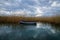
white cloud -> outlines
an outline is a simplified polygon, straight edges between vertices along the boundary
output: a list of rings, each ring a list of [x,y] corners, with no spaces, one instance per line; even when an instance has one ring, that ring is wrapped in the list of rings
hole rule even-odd
[[[16,0],[16,2],[21,2],[23,0]]]
[[[43,13],[41,9],[37,7],[36,10],[37,13]]]
[[[41,16],[42,16],[43,12],[42,8],[40,7],[35,7],[36,11],[35,9],[36,17]]]
[[[60,3],[59,3],[55,1],[50,5],[53,7],[60,7]]]
[[[11,1],[13,0],[7,0],[9,1],[4,1],[0,2],[0,6],[1,5],[5,7],[9,6],[10,7],[16,7],[20,5],[18,4],[22,1],[21,0],[17,0],[13,1],[15,0]]]
[[[9,11],[1,10],[0,11],[0,16],[9,16],[10,14],[10,12]]]
[[[41,3],[40,3],[40,0],[30,0],[32,1],[37,4],[35,5],[31,5],[27,3],[29,2],[26,3],[27,0],[25,2],[25,4],[23,4],[22,0],[10,0],[6,1],[2,0],[4,1],[0,2],[0,5],[2,9],[0,9],[0,10],[4,11],[0,13],[5,13],[7,15],[15,15],[18,16],[16,15],[20,16],[20,15],[24,16],[22,15],[27,16],[25,15],[29,16],[33,15],[37,16],[42,16],[43,14],[46,15],[44,14],[48,12],[49,16],[51,12],[52,15],[52,10],[54,13],[57,8],[55,7],[59,7],[60,9],[60,3],[59,3],[56,1],[49,0],[48,2],[47,0],[45,1],[46,0],[42,0]],[[42,3],[43,2],[45,2],[46,3],[47,2],[47,4],[46,4],[48,6],[44,6],[46,5],[44,3]],[[9,11],[10,9],[12,11]],[[31,4],[33,4],[32,2]],[[5,10],[9,10],[7,11]],[[23,0],[23,1],[24,1],[25,0]],[[9,8],[7,8],[7,7],[8,7]],[[35,14],[36,14],[37,15],[35,15]]]
[[[39,0],[33,0],[38,4],[39,4]]]
[[[32,12],[25,10],[18,10],[13,12],[12,11],[11,15],[16,16],[23,16],[28,17],[26,16],[31,16],[30,13]]]
[[[4,4],[9,6],[13,4],[6,2]]]
[[[25,12],[20,10],[21,11],[18,11],[12,12],[12,15],[15,16],[24,16],[26,13]]]
[[[49,3],[52,3],[52,1],[50,0]]]
[[[23,9],[25,10],[21,10],[11,11],[2,10],[1,8],[0,12],[0,16],[23,16],[27,17],[28,16],[32,16],[30,14],[31,12],[27,10]]]

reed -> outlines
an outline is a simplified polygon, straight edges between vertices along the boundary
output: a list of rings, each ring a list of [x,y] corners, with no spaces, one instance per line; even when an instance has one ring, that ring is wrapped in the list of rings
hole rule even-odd
[[[23,20],[26,21],[30,21],[39,22],[43,22],[56,23],[60,23],[60,16],[56,16],[48,17],[26,17],[14,16],[0,16],[0,23],[19,23],[19,21]]]

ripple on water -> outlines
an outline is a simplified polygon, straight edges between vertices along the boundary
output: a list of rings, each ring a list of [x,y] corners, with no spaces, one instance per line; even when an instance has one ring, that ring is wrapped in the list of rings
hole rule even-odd
[[[11,24],[0,24],[0,40],[59,40],[60,38],[59,39],[60,35],[59,37],[60,33],[60,31],[54,27],[50,24],[44,23],[37,23],[37,25],[25,25],[13,24],[15,25]]]

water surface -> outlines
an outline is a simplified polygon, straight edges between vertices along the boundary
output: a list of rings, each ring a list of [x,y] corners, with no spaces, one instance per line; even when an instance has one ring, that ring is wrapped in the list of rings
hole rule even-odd
[[[13,24],[0,24],[0,40],[60,40],[60,25],[55,24],[43,23],[37,23],[37,25],[27,25]]]

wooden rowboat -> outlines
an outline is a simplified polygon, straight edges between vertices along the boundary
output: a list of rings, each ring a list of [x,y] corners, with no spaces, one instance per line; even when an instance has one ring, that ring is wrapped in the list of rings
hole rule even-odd
[[[20,21],[20,24],[29,25],[36,25],[36,22],[30,22],[24,21]]]

